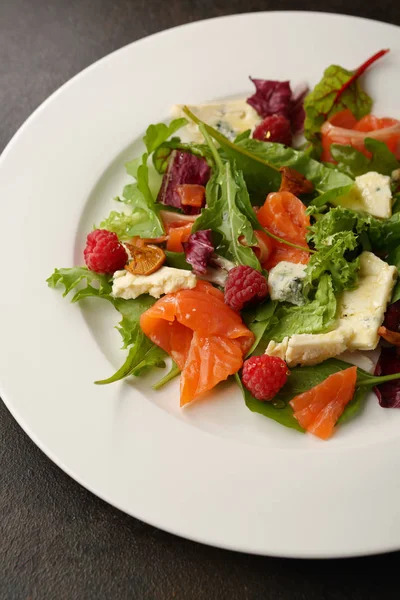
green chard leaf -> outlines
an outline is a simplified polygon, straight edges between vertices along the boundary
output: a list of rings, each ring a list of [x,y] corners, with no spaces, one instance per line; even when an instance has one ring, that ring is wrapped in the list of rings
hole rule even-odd
[[[200,127],[210,148],[214,155],[216,166],[206,188],[207,206],[196,220],[193,227],[193,232],[206,229],[210,229],[221,238],[217,250],[219,254],[238,264],[244,264],[261,271],[260,263],[251,248],[243,245],[238,241],[242,235],[249,246],[256,245],[256,240],[252,226],[248,219],[241,211],[239,207],[247,203],[246,190],[242,175],[229,162],[223,163],[206,131],[201,124]]]
[[[127,359],[120,369],[110,378],[96,382],[102,384],[115,382],[129,375],[140,375],[149,368],[154,366],[159,367],[165,366],[164,358],[167,356],[165,352],[151,342],[140,329],[139,320],[142,313],[155,303],[155,299],[148,295],[142,295],[135,299],[127,300],[111,296],[112,285],[109,277],[92,272],[85,267],[75,267],[68,269],[56,269],[52,275],[47,280],[48,285],[54,289],[59,284],[64,285],[64,296],[73,290],[77,290],[72,298],[73,303],[88,297],[95,297],[108,300],[121,315],[122,319],[117,327],[123,341],[123,349],[129,349]]]
[[[321,128],[324,122],[338,112],[345,109],[349,109],[357,120],[370,113],[372,106],[372,100],[367,93],[362,90],[358,79],[368,67],[387,52],[387,50],[379,52],[355,71],[349,71],[340,66],[334,65],[329,66],[324,72],[323,78],[305,98],[304,105],[306,116],[304,127],[305,137],[310,141],[318,156],[321,150]]]
[[[337,168],[341,171],[354,178],[369,172],[374,171],[384,175],[391,175],[393,171],[399,168],[400,164],[384,142],[371,138],[364,139],[364,147],[372,154],[371,158],[367,158],[363,153],[349,145],[332,144],[330,150],[333,157],[337,163]]]

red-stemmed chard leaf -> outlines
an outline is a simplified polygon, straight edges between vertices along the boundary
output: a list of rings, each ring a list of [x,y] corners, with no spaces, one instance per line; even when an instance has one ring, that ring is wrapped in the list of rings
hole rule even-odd
[[[210,168],[205,159],[187,152],[175,150],[171,153],[166,172],[164,174],[160,190],[157,199],[160,203],[182,209],[187,214],[198,214],[202,208],[191,206],[182,205],[181,198],[177,188],[182,185],[191,184],[205,186],[210,178]]]

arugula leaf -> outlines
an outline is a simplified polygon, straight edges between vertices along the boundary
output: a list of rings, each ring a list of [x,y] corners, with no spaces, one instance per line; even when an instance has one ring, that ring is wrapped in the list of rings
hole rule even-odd
[[[288,404],[282,405],[278,402],[261,402],[254,398],[247,388],[243,385],[238,373],[234,376],[238,385],[242,392],[246,405],[252,412],[256,412],[274,420],[279,423],[289,428],[292,428],[300,432],[305,432],[294,417],[292,407]]]
[[[110,300],[118,312],[122,315],[122,319],[118,325],[117,328],[123,340],[123,344],[122,348],[125,349],[135,342],[137,336],[136,329],[138,325],[141,314],[153,305],[156,300],[152,297],[146,294],[144,294],[135,299],[127,300],[120,298],[115,298],[111,297]]]
[[[215,168],[206,188],[207,206],[196,220],[193,227],[193,232],[210,229],[215,233],[219,234],[221,238],[218,248],[219,253],[238,264],[248,265],[260,271],[260,264],[256,256],[249,246],[256,245],[256,239],[250,222],[238,207],[238,198],[241,205],[246,202],[244,181],[241,175],[229,162],[223,163],[205,129],[200,125],[202,131],[215,159]],[[241,245],[238,239],[243,236],[248,246]]]
[[[153,366],[160,367],[165,367],[165,363],[164,359],[167,355],[162,349],[152,343],[143,333],[138,326],[135,329],[136,337],[129,351],[125,363],[109,378],[102,380],[95,381],[95,384],[102,385],[113,383],[122,379],[130,375],[140,376],[145,371]]]
[[[152,386],[153,390],[158,390],[170,381],[180,374],[180,370],[176,363],[173,360],[172,363],[170,370],[166,375]]]
[[[324,242],[315,244],[318,251],[311,256],[306,268],[306,272],[303,284],[303,289],[307,295],[311,289],[313,289],[320,279],[323,273],[331,274],[333,286],[336,293],[346,290],[355,288],[358,280],[359,261],[358,257],[352,260],[347,260],[346,254],[356,249],[358,245],[357,236],[351,231],[340,231],[328,237],[325,237]]]
[[[320,129],[324,122],[335,114],[345,109],[349,109],[357,120],[370,113],[372,106],[372,99],[361,88],[358,79],[369,66],[388,51],[384,50],[374,55],[354,72],[347,70],[340,66],[334,65],[329,66],[325,71],[322,79],[306,97],[304,101],[304,107],[306,115],[304,130],[305,137],[312,143],[317,154],[322,150]]]
[[[400,167],[400,164],[384,142],[371,138],[364,139],[364,146],[372,155],[370,159],[366,157],[363,153],[349,145],[332,144],[330,150],[333,157],[337,163],[337,168],[351,177],[359,176],[369,172],[374,171],[384,175],[391,175],[392,172]]]
[[[337,303],[333,288],[332,280],[329,275],[323,274],[320,278],[316,292],[313,300],[301,306],[291,305],[287,303],[283,303],[278,306],[274,316],[277,317],[278,322],[267,329],[264,335],[265,339],[281,342],[285,337],[297,334],[307,334],[324,333],[330,330],[335,322],[337,307]]]
[[[112,376],[107,379],[96,382],[100,384],[111,383],[132,374],[138,376],[150,367],[157,366],[165,366],[164,360],[166,353],[148,339],[140,329],[139,320],[142,313],[155,303],[155,299],[147,295],[140,296],[136,299],[128,300],[111,297],[111,291],[112,287],[109,278],[105,275],[100,275],[89,270],[85,267],[75,267],[68,269],[57,269],[47,280],[49,286],[54,288],[59,284],[64,285],[64,296],[78,288],[72,299],[72,303],[90,296],[108,300],[123,317],[117,327],[123,341],[123,349],[129,348],[128,356],[121,368]],[[86,282],[86,287],[81,287],[82,282]]]
[[[172,135],[179,129],[188,124],[187,118],[178,118],[171,121],[168,126],[164,123],[150,124],[143,139],[149,155],[153,152]]]

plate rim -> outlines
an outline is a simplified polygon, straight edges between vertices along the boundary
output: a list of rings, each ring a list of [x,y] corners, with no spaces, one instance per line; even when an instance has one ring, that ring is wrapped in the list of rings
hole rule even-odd
[[[257,11],[244,13],[225,15],[184,24],[168,28],[139,39],[113,51],[86,67],[64,83],[59,87],[35,109],[14,134],[5,147],[0,157],[0,170],[7,157],[31,123],[58,95],[62,94],[64,89],[75,81],[85,77],[86,73],[131,47],[139,45],[145,41],[149,41],[155,37],[159,38],[168,33],[174,32],[181,29],[192,28],[201,23],[235,19],[239,20],[246,16],[264,14],[269,16],[274,14],[297,15],[316,15],[339,19],[343,18],[358,21],[364,21],[380,24],[400,30],[399,26],[382,21],[357,16],[318,11]],[[157,527],[174,535],[202,543],[206,545],[237,551],[243,551],[254,554],[266,555],[265,551],[255,551],[250,549],[236,548],[229,544],[211,542],[199,535],[195,536],[180,532],[171,527],[158,523],[156,519],[152,521],[136,516],[94,489],[79,477],[42,442],[26,421],[24,416],[19,413],[6,393],[1,389],[0,395],[8,410],[25,432],[47,457],[65,472],[70,477],[99,498],[118,509],[153,526]],[[290,552],[286,553],[269,551],[268,556],[299,558],[332,558],[356,556],[363,556],[391,552],[400,549],[400,541],[390,546],[386,545],[380,549],[373,549],[369,551],[362,550],[358,552],[351,551],[347,554],[343,552],[335,553],[328,552],[327,555],[303,552],[299,554]],[[0,386],[3,388],[1,375],[0,377]]]

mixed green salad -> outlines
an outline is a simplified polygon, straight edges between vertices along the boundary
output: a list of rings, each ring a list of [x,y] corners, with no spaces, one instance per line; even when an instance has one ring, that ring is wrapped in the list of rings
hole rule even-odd
[[[152,387],[157,390],[179,375],[181,380],[181,405],[188,404],[231,376],[239,386],[249,409],[299,431],[307,431],[327,440],[337,424],[357,415],[368,393],[374,389],[381,407],[400,408],[400,162],[400,120],[372,115],[372,98],[362,89],[361,75],[388,52],[384,49],[354,71],[333,64],[312,91],[303,85],[293,91],[288,81],[252,79],[256,92],[246,99],[195,106],[175,105],[173,121],[149,125],[143,139],[145,152],[125,165],[131,179],[116,199],[116,208],[88,234],[84,255],[85,265],[56,269],[47,281],[50,287],[64,286],[64,296],[71,294],[73,303],[92,296],[108,301],[120,314],[118,328],[127,357],[115,374],[95,383],[109,384],[130,376],[140,377],[151,370],[165,368],[167,356],[172,358],[172,369]]]

